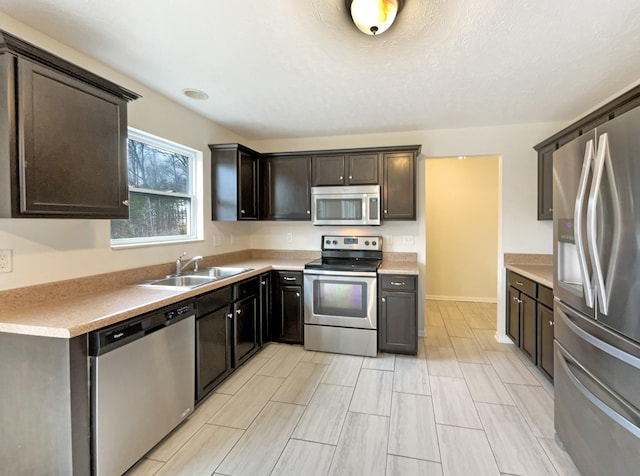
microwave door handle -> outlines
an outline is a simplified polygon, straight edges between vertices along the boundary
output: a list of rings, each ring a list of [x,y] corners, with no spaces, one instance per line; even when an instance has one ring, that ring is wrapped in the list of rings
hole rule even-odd
[[[593,165],[595,152],[594,151],[594,140],[589,140],[586,145],[581,174],[578,186],[578,191],[574,211],[574,235],[580,269],[583,281],[583,287],[586,305],[590,308],[594,308],[594,294],[586,259],[585,247],[582,234],[582,212],[587,191],[587,183]]]
[[[611,292],[611,286],[607,286],[607,281],[610,281],[614,273],[619,254],[620,220],[620,202],[614,177],[610,151],[608,134],[604,133],[599,138],[596,159],[596,167],[589,200],[588,211],[588,220],[587,231],[591,235],[589,239],[590,253],[594,266],[599,303],[599,311],[607,316]],[[602,176],[606,172],[608,176],[608,182],[611,193],[613,229],[612,245],[606,281],[604,275],[603,266],[599,259],[597,237],[598,222],[597,205],[602,193]]]

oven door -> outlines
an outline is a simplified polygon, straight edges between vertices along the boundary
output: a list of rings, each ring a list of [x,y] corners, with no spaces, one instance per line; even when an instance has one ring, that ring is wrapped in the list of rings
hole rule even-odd
[[[366,329],[377,329],[377,280],[375,272],[368,275],[356,272],[343,272],[323,270],[305,270],[304,275],[305,324]]]

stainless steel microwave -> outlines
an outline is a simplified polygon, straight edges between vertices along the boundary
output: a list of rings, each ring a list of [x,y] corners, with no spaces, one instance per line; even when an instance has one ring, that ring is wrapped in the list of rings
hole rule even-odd
[[[366,186],[346,186],[312,187],[311,191],[312,197],[312,224],[317,225],[381,225],[380,185],[368,185]]]

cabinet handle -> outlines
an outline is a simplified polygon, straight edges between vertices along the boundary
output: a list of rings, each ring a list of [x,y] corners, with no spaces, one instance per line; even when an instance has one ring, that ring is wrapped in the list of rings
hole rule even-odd
[[[295,281],[296,279],[295,277],[283,276],[283,279],[287,281]]]
[[[341,176],[340,175],[339,180],[343,180],[343,176]]]
[[[349,177],[350,181],[352,178],[351,174]]]
[[[310,210],[307,210],[306,213],[309,214],[310,214]]]
[[[241,209],[241,213],[244,214],[245,212],[245,210],[243,209]]]
[[[517,280],[515,284],[519,286],[523,286],[525,284],[522,282],[518,281]]]
[[[551,208],[549,208],[548,211],[551,212],[554,210]]]
[[[386,214],[389,212],[386,210],[384,210],[384,213]]]
[[[516,302],[520,304],[521,302],[522,304],[522,300],[521,300],[516,297],[511,298]]]
[[[552,326],[554,326],[554,321],[549,321],[549,325]]]
[[[391,281],[390,284],[396,286],[404,286],[405,284],[405,282],[399,282]]]
[[[261,283],[263,286],[266,285],[266,281],[262,281]]]
[[[235,311],[237,315],[240,315],[242,311],[243,310],[239,309]]]
[[[227,318],[231,319],[233,318],[233,314],[232,313],[228,313],[227,316]]]
[[[381,300],[382,302],[386,302],[386,298],[382,297],[384,298],[381,298]]]
[[[300,293],[296,293],[296,297],[300,297]]]
[[[126,200],[122,201],[122,204],[126,206],[129,206],[129,200]]]

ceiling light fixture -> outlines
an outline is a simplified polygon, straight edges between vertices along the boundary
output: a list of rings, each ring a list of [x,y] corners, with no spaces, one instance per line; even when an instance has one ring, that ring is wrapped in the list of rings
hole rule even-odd
[[[191,88],[187,88],[182,91],[184,95],[192,99],[201,100],[205,100],[209,98],[208,94],[203,91],[196,89]]]
[[[350,12],[351,18],[358,29],[364,33],[370,35],[377,35],[386,31],[394,22],[397,14],[402,7],[403,0],[345,0],[345,3]]]

